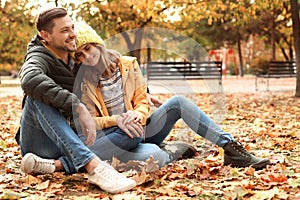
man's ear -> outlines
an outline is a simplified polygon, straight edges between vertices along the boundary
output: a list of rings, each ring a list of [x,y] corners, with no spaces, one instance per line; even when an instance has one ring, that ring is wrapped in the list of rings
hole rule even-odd
[[[42,30],[41,32],[40,30],[40,36],[47,42],[49,42],[50,38],[49,37],[49,33],[46,31]]]

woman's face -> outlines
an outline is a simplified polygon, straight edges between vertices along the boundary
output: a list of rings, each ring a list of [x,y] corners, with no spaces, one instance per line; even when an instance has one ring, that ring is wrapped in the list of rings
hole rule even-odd
[[[75,55],[76,59],[80,61],[82,64],[92,66],[96,66],[97,62],[98,63],[100,56],[100,52],[98,48],[95,45],[91,44],[85,44],[76,49]]]

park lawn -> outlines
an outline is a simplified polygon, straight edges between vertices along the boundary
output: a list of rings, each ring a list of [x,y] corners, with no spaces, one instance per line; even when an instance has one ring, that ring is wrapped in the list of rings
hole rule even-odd
[[[67,175],[58,172],[50,175],[26,175],[19,170],[21,156],[17,145],[14,139],[14,135],[19,125],[21,110],[21,98],[14,96],[0,98],[0,117],[1,121],[0,134],[0,193],[2,199],[97,199],[101,198],[106,199],[244,199],[300,199],[300,98],[293,97],[293,92],[264,92],[260,93],[241,93],[227,94],[221,99],[209,94],[195,94],[188,96],[204,111],[209,114],[212,118],[222,122],[223,129],[232,133],[237,140],[244,144],[246,149],[262,157],[267,157],[271,159],[272,165],[263,170],[255,171],[252,167],[244,168],[233,168],[222,164],[223,150],[195,135],[181,120],[177,123],[167,140],[172,141],[182,140],[194,144],[199,151],[198,155],[192,159],[181,160],[157,170],[157,164],[150,158],[145,162],[137,162],[121,163],[114,158],[112,165],[121,172],[137,181],[139,185],[130,191],[121,194],[113,195],[102,191],[95,186],[88,183],[85,174],[80,173],[71,175]],[[171,95],[157,95],[162,99],[167,99]],[[219,112],[212,111],[217,107]]]

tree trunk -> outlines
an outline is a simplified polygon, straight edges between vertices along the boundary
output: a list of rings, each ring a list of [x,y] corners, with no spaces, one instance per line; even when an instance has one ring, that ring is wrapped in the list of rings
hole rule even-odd
[[[132,42],[127,32],[123,32],[121,33],[123,37],[126,42],[128,49],[128,53],[129,55],[137,58],[137,62],[140,63],[141,46],[143,35],[144,29],[142,28],[138,28],[140,29],[136,29],[134,35],[135,35],[134,40],[134,42]]]
[[[297,73],[296,90],[295,95],[296,97],[300,97],[300,44],[300,26],[299,11],[299,7],[298,0],[290,0],[292,17],[293,25],[293,31],[294,43],[296,59]]]
[[[152,58],[151,57],[151,48],[149,43],[147,43],[147,62],[151,62]]]
[[[129,51],[128,53],[129,55],[137,58],[137,61],[140,65],[141,47],[144,32],[144,28],[139,28],[135,30],[134,31],[134,36],[135,34],[134,41],[135,42],[132,42],[127,32],[123,32],[121,33],[126,42]]]
[[[285,51],[285,48],[281,46],[280,48],[283,55],[286,61],[292,60],[291,59],[291,57],[290,59]]]
[[[137,59],[138,63],[140,63],[141,55],[141,46],[144,33],[144,28],[139,28],[135,30],[135,34],[134,49],[134,54],[133,54]]]
[[[238,38],[238,44],[237,42],[238,50],[239,64],[240,68],[239,66],[239,73],[242,78],[244,75],[243,58],[242,60],[241,42],[240,38],[239,40]]]
[[[290,44],[289,47],[289,59],[290,61],[293,60],[294,56],[293,57],[293,53],[294,55],[292,45],[294,44]]]
[[[275,23],[274,10],[272,14],[273,16],[272,15],[271,34],[271,45],[272,51],[271,60],[275,61],[276,59],[276,52],[275,37]]]

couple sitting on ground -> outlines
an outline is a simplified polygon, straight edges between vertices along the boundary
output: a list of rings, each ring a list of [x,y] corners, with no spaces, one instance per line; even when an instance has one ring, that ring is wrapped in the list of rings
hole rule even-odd
[[[190,144],[182,143],[171,144],[173,148],[160,148],[176,122],[181,118],[196,133],[224,149],[224,164],[239,167],[245,167],[252,166],[257,169],[261,169],[270,163],[269,159],[256,157],[245,150],[239,142],[235,141],[232,135],[224,131],[216,124],[190,100],[183,96],[174,96],[161,105],[158,99],[152,98],[153,103],[159,105],[158,109],[149,116],[149,110],[150,106],[146,83],[139,68],[136,58],[121,55],[116,51],[106,48],[103,41],[92,28],[85,23],[74,24],[64,8],[52,8],[40,14],[37,21],[37,27],[39,34],[29,43],[25,61],[20,72],[21,85],[26,97],[21,119],[20,134],[20,144],[22,157],[21,170],[26,173],[52,173],[56,171],[64,171],[68,173],[73,173],[85,171],[88,173],[88,180],[107,192],[114,193],[122,192],[131,189],[136,186],[135,181],[122,175],[102,160],[110,160],[115,157],[124,162],[131,160],[137,160],[146,161],[151,155],[161,166],[182,158],[189,158],[195,156],[196,150]]]

